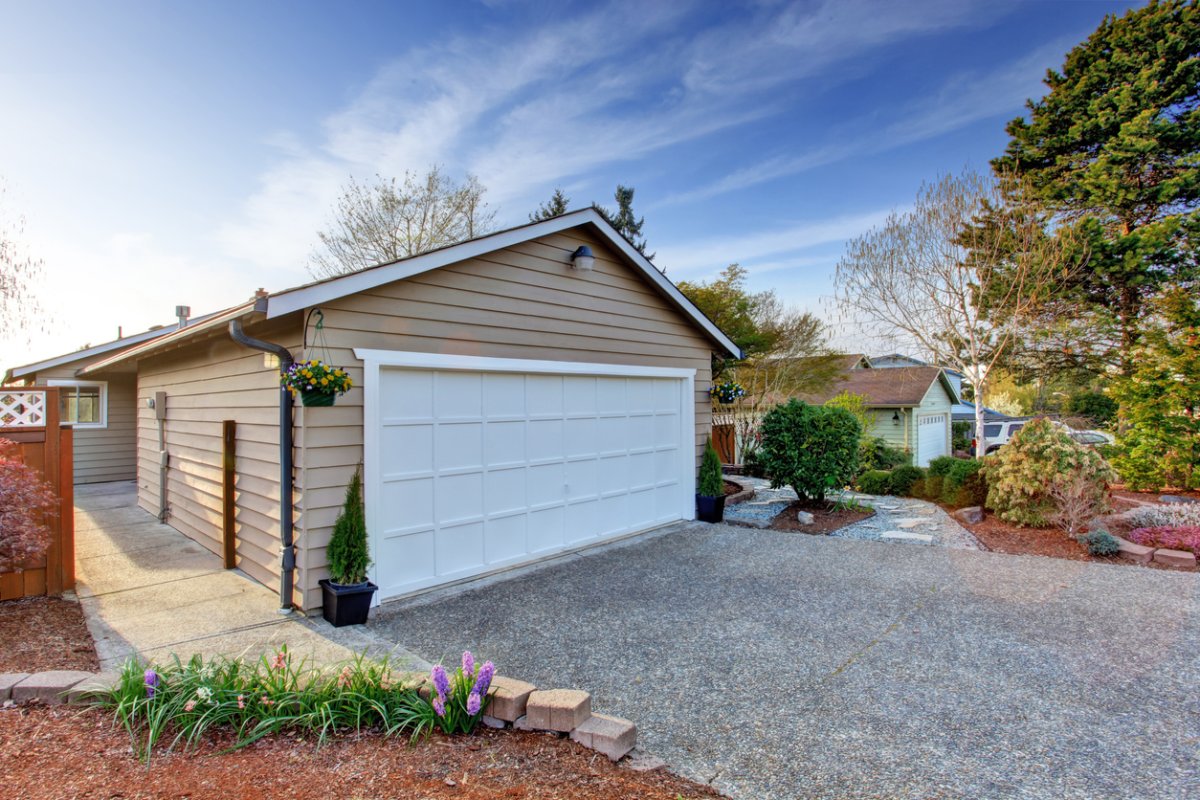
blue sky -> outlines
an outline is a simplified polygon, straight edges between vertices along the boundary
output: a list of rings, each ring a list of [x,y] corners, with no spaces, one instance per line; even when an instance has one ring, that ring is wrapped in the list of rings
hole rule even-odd
[[[774,288],[787,300],[831,318],[832,271],[846,241],[911,201],[922,181],[969,166],[983,168],[1005,145],[1004,124],[1044,89],[1040,79],[1110,13],[1123,13],[1131,3],[992,0],[749,2],[441,2],[437,3],[223,2],[26,3],[0,0],[0,166],[6,212],[25,215],[24,250],[46,261],[44,299],[54,316],[50,333],[28,345],[0,329],[6,366],[53,355],[171,320],[175,304],[190,304],[195,314],[243,301],[260,285],[275,291],[307,281],[307,257],[347,176],[397,175],[441,163],[452,176],[478,175],[501,225],[518,224],[558,186],[579,206],[608,200],[617,181],[636,187],[635,210],[646,217],[645,236],[670,278],[704,279],[736,260],[749,269],[752,289]]]

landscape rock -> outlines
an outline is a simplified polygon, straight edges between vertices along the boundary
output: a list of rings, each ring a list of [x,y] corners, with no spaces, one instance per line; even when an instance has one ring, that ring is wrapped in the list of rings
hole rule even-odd
[[[495,729],[504,729],[507,724],[504,720],[485,714],[481,718],[481,722],[487,727]]]
[[[809,525],[814,524],[815,520],[814,516],[809,512],[802,510],[797,510],[796,515],[798,524],[805,525]]]
[[[648,772],[663,769],[667,766],[664,760],[648,753],[638,747],[634,747],[622,764],[628,768],[640,772]]]
[[[1153,555],[1153,562],[1173,567],[1193,569],[1197,568],[1197,558],[1192,552],[1162,548],[1155,551]]]
[[[1119,557],[1139,563],[1149,563],[1154,553],[1154,548],[1136,544],[1128,541],[1119,537],[1113,537],[1117,539],[1119,548],[1118,553]]]
[[[933,537],[928,534],[917,533],[910,531],[903,531],[895,530],[893,531],[885,531],[879,536],[882,541],[901,543],[909,543],[929,545],[933,543]]]
[[[984,518],[984,512],[982,507],[976,506],[959,509],[952,513],[952,517],[958,521],[965,524],[977,524],[982,522]]]
[[[1168,494],[1164,494],[1159,497],[1160,502],[1168,504],[1189,504],[1200,503],[1200,500],[1190,497]]]

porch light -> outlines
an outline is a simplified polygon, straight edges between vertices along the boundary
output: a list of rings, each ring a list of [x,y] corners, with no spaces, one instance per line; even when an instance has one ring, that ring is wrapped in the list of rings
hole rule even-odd
[[[572,267],[582,272],[591,271],[593,267],[595,258],[589,246],[584,245],[577,248],[571,256]]]
[[[893,413],[892,421],[894,425],[900,425],[900,416],[898,410]]]

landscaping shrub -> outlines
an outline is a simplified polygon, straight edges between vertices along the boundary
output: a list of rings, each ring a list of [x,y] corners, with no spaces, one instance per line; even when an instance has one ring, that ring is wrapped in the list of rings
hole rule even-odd
[[[335,522],[333,531],[327,550],[330,575],[333,583],[344,585],[354,585],[367,581],[367,570],[371,562],[369,557],[361,476],[361,468],[357,466],[346,491],[343,508]]]
[[[909,464],[911,460],[910,454],[903,450],[893,447],[882,437],[864,438],[860,443],[860,471],[864,472],[874,470],[887,471],[902,465]]]
[[[986,502],[987,487],[983,462],[977,459],[951,459],[947,465],[940,496],[942,502],[957,508],[973,506],[981,506]],[[932,471],[933,461],[929,467]]]
[[[49,485],[42,480],[35,469],[23,463],[19,455],[18,444],[0,438],[0,572],[18,571],[28,563],[44,554],[50,543],[50,530],[45,521],[46,516],[55,513],[58,502]]]
[[[963,460],[950,456],[941,456],[931,460],[927,467],[927,474],[930,476],[937,476],[944,477],[949,474],[955,463]]]
[[[720,497],[724,495],[724,482],[720,459],[712,443],[711,437],[706,442],[706,446],[702,459],[699,473],[698,494],[707,497]]]
[[[1026,424],[1004,447],[985,459],[983,473],[987,483],[986,505],[1005,521],[1027,526],[1046,526],[1059,506],[1054,494],[1064,491],[1070,486],[1078,490],[1078,502],[1090,504],[1092,515],[1101,513],[1107,505],[1107,488],[1114,475],[1110,467],[1097,452],[1076,442],[1046,419],[1036,419]]]
[[[920,468],[906,465],[898,467],[892,470],[891,483],[892,493],[898,496],[912,496],[912,489],[915,482],[925,477],[925,471]]]
[[[1200,527],[1194,526],[1160,526],[1137,528],[1130,532],[1129,537],[1130,541],[1146,546],[1188,551],[1200,555]]]
[[[957,452],[960,451],[968,451],[971,446],[971,442],[973,438],[973,423],[966,421],[954,421],[952,424],[952,449]]]
[[[794,399],[776,407],[766,414],[762,423],[762,442],[759,452],[759,460],[773,487],[790,486],[801,499],[823,499],[827,491],[851,484],[858,472],[861,427],[853,415],[842,408],[811,406]]]
[[[1126,512],[1122,515],[1135,527],[1200,527],[1200,503],[1178,503],[1174,504],[1160,504],[1137,507]]]
[[[1119,542],[1112,534],[1103,530],[1097,530],[1089,533],[1080,540],[1086,547],[1089,553],[1094,556],[1107,557],[1115,556],[1119,551]]]
[[[886,495],[891,494],[891,476],[890,472],[879,470],[871,470],[860,475],[857,481],[857,489],[865,494],[878,495]]]
[[[913,496],[936,502],[941,499],[945,478],[940,475],[927,474],[923,480],[914,483],[911,493]]]
[[[1087,418],[1093,426],[1102,427],[1115,420],[1118,409],[1118,404],[1114,399],[1100,392],[1084,390],[1071,395],[1066,405],[1066,412],[1071,415]]]

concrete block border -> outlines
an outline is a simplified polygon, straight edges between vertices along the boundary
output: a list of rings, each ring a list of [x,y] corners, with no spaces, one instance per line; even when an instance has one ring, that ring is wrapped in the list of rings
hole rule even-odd
[[[1197,557],[1193,553],[1163,548],[1157,548],[1140,545],[1114,535],[1119,545],[1118,556],[1141,564],[1154,563],[1174,568],[1192,570],[1197,569]]]
[[[481,722],[489,728],[552,732],[569,738],[604,755],[615,762],[630,754],[636,746],[636,725],[629,720],[592,712],[590,693],[571,689],[540,690],[535,685],[503,676],[496,675],[488,692],[491,701]],[[0,673],[0,705],[12,705],[35,701],[48,705],[79,704],[85,702],[88,693],[110,689],[120,680],[120,673],[111,671],[96,673],[77,671],[55,670],[32,673]]]
[[[738,478],[725,472],[723,479],[740,487],[740,491],[736,493],[726,496],[725,502],[726,506],[738,504],[753,499],[756,493],[753,488],[737,479]]]

